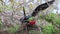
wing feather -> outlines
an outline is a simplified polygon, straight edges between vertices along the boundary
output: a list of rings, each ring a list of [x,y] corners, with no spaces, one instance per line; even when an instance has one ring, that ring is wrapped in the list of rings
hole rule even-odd
[[[33,13],[31,14],[31,16],[36,16],[40,11],[47,9],[49,7],[49,5],[53,4],[54,1],[56,0],[52,0],[52,1],[47,2],[36,7],[36,9],[33,11]],[[48,4],[50,4],[48,5]]]

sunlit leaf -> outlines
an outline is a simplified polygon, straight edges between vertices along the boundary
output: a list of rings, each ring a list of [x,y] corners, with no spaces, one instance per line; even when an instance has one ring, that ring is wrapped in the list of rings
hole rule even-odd
[[[22,8],[24,7],[20,7],[16,9],[19,11],[24,9]]]
[[[10,6],[8,5],[4,7],[8,10],[10,10],[14,9]]]
[[[14,0],[10,0],[11,3],[15,1]]]
[[[15,2],[17,6],[18,4],[19,6],[20,2]]]
[[[30,2],[29,6],[32,10],[33,6]]]
[[[12,5],[16,2],[14,0],[10,0],[10,1]]]

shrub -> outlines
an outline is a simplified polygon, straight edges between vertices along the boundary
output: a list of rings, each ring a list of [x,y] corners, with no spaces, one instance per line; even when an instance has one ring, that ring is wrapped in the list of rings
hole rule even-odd
[[[58,34],[59,30],[55,28],[55,26],[50,23],[48,24],[47,25],[42,27],[43,28],[42,31],[43,34]]]
[[[12,34],[13,34],[18,30],[19,26],[17,25],[13,28],[14,27],[9,28],[9,30],[8,31]]]
[[[56,24],[60,25],[60,18],[56,18],[55,20]]]
[[[43,34],[52,34],[53,29],[53,25],[52,24],[48,24],[48,25],[41,27],[43,28],[42,31]]]
[[[46,21],[50,22],[54,20],[56,15],[53,13],[49,13],[51,14],[48,14],[45,18]]]

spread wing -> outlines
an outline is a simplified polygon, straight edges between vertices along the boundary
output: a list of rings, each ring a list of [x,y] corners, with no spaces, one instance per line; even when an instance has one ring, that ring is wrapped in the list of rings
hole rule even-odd
[[[36,9],[33,11],[33,13],[31,14],[31,16],[36,16],[40,11],[44,10],[49,7],[49,5],[52,5],[55,0],[50,1],[43,4],[42,4],[36,7]],[[50,4],[48,5],[48,4]]]
[[[55,0],[52,0],[52,1],[47,2],[36,7],[36,8],[31,15],[28,16],[26,16],[24,7],[23,7],[23,11],[24,11],[24,18],[22,18],[19,20],[24,23],[26,19],[27,20],[28,18],[36,16],[40,11],[44,10],[49,7],[49,5],[53,4],[53,3]],[[50,4],[48,5],[48,4]]]

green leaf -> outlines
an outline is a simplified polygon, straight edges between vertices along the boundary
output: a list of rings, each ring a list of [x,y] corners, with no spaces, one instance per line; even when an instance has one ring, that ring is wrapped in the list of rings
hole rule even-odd
[[[56,25],[57,24],[59,24],[60,26],[60,18],[55,18]]]
[[[13,8],[11,6],[7,5],[4,7],[8,10],[12,10]]]
[[[48,24],[44,27],[43,28],[42,30],[43,34],[52,34],[52,32],[54,28],[54,26],[50,23]]]
[[[46,21],[51,22],[54,20],[56,15],[53,13],[49,14],[45,17],[45,19]]]
[[[17,25],[15,25],[15,27],[8,28],[10,29],[8,31],[12,34],[13,34],[18,30],[19,26]]]

